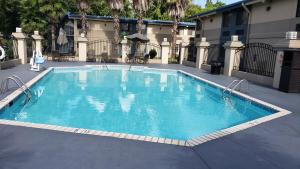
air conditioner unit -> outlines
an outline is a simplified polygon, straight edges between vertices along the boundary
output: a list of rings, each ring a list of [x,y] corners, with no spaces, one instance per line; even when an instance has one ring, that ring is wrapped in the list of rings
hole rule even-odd
[[[290,32],[286,32],[286,39],[289,40],[296,40],[297,38],[297,32],[295,31],[288,31]]]

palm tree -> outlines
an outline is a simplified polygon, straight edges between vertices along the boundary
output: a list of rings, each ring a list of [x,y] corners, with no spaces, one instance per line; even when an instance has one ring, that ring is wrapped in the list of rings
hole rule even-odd
[[[47,16],[51,24],[51,28],[52,46],[52,50],[53,52],[56,48],[56,40],[55,42],[56,37],[55,32],[56,34],[56,25],[59,21],[59,19],[63,17],[65,15],[66,11],[66,9],[63,0],[50,0],[43,2],[40,7],[40,11]]]
[[[134,9],[138,19],[137,20],[137,33],[140,34],[142,33],[143,19],[144,16],[149,8],[150,4],[150,0],[134,0],[132,1],[133,3]],[[141,50],[140,47],[141,45],[139,41],[138,41],[135,46],[135,56],[137,56]]]
[[[166,0],[167,6],[168,6],[169,16],[174,20],[173,24],[172,41],[172,53],[171,55],[174,59],[176,56],[176,39],[178,28],[178,23],[180,22],[181,18],[183,18],[188,7],[191,2],[191,0]]]
[[[88,0],[77,0],[77,7],[79,10],[81,17],[81,31],[82,29],[81,33],[83,33],[86,37],[87,31],[87,27],[88,29],[87,23],[87,19],[86,14],[87,16],[87,11],[89,8],[89,4]]]
[[[150,1],[151,0],[133,0],[133,3],[134,9],[138,18],[137,23],[137,33],[141,33],[142,31],[143,19],[144,15],[147,11],[149,9]]]
[[[119,44],[120,42],[120,38],[119,34],[120,28],[120,23],[119,16],[120,12],[124,9],[124,0],[106,0],[112,12],[114,23],[114,40],[115,44]]]

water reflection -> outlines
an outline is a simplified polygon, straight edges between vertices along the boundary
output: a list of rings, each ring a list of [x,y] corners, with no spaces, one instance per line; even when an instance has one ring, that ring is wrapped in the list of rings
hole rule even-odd
[[[103,113],[105,110],[106,104],[102,102],[98,101],[98,100],[91,96],[87,96],[86,98],[89,104],[100,113]]]
[[[41,97],[43,94],[45,90],[45,86],[39,86],[38,88],[34,90],[34,95],[38,97]]]
[[[147,76],[144,81],[145,83],[145,87],[150,87],[151,86],[151,82],[154,80],[149,76]]]
[[[85,71],[80,71],[79,74],[79,85],[81,88],[81,90],[85,90],[85,89],[87,85],[87,75],[88,77],[87,73],[89,72]]]
[[[121,74],[121,82],[120,86],[124,92],[125,91],[127,90],[126,81],[127,83],[128,74],[127,76],[128,71],[124,69],[122,69]]]
[[[127,113],[130,112],[132,104],[134,103],[135,99],[135,95],[133,94],[129,94],[124,97],[122,96],[119,96],[119,103],[121,107],[122,111]]]
[[[160,89],[162,92],[166,90],[165,89],[167,86],[168,78],[168,74],[164,73],[161,73],[160,78]]]
[[[184,90],[184,86],[185,88],[183,78],[182,76],[179,76],[178,80],[179,84],[178,86],[180,91],[183,92]]]

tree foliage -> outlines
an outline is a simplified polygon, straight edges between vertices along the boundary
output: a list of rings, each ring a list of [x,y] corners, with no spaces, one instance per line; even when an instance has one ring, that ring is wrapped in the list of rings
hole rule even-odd
[[[57,24],[61,19],[66,12],[75,13],[79,13],[78,8],[77,10],[76,0],[0,0],[0,4],[1,8],[0,13],[0,31],[5,35],[9,34],[15,31],[15,27],[21,26],[26,33],[31,33],[35,30],[39,30],[41,33],[49,31],[51,23],[52,22]],[[162,20],[173,20],[168,14],[168,8],[166,3],[163,2],[166,0],[151,0],[148,5],[149,9],[144,15],[145,19]],[[212,0],[206,0],[206,5],[203,7],[194,4],[190,4],[187,8],[185,12],[185,17],[181,20],[188,21],[189,17],[198,13],[206,11],[211,10],[224,5],[220,0],[214,3]],[[106,0],[88,0],[90,4],[90,9],[86,12],[90,15],[112,16],[112,12],[106,2]],[[136,17],[133,2],[133,0],[124,0],[124,9],[120,13],[120,17]]]

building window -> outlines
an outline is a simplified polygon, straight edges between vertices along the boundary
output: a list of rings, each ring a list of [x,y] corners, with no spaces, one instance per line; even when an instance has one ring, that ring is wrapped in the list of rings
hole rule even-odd
[[[202,29],[202,22],[199,20],[197,20],[196,26],[196,30],[199,31],[203,30]]]
[[[300,17],[300,0],[298,0],[297,10],[296,15],[296,17]]]
[[[129,31],[129,27],[128,23],[122,23],[121,26],[121,32]]]
[[[188,35],[194,35],[194,29],[190,29],[192,28],[188,29]]]
[[[223,27],[230,27],[230,22],[232,14],[233,13],[231,13],[227,12],[229,13],[224,13],[223,16],[223,25],[222,23]]]
[[[241,11],[237,11],[236,16],[236,25],[243,25],[247,24],[247,17],[248,19],[246,12],[243,10],[239,10]]]

